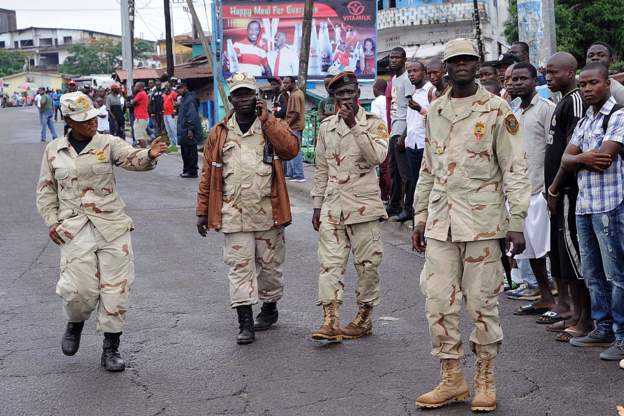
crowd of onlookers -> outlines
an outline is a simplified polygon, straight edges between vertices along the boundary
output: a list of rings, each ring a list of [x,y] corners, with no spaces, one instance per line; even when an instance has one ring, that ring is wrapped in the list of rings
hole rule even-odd
[[[613,54],[610,45],[597,41],[588,48],[584,67],[580,69],[574,55],[560,52],[552,56],[541,70],[529,62],[529,45],[517,41],[500,60],[481,63],[478,76],[481,87],[507,100],[519,123],[527,159],[532,192],[524,233],[527,249],[513,260],[505,256],[501,259],[507,275],[507,298],[530,302],[516,309],[514,315],[535,315],[537,323],[556,335],[556,340],[578,347],[604,347],[599,357],[604,360],[624,360],[624,167],[622,163],[624,132],[624,86],[610,77],[609,70]],[[405,222],[413,219],[414,190],[418,179],[427,135],[426,121],[429,104],[449,89],[443,65],[438,59],[423,61],[407,58],[403,48],[395,48],[389,55],[392,77],[391,81],[378,80],[373,87],[375,98],[370,109],[387,122],[390,133],[388,158],[380,167],[380,189],[391,220]]]
[[[186,81],[164,76],[159,79],[135,82],[130,95],[120,83],[113,83],[105,88],[96,88],[89,84],[79,85],[73,80],[68,82],[65,91],[39,88],[32,100],[38,110],[41,127],[41,141],[46,142],[48,129],[55,140],[58,136],[53,121],[64,120],[60,108],[60,98],[62,94],[80,91],[86,95],[100,112],[97,119],[97,133],[115,135],[125,140],[130,139],[135,147],[146,147],[159,136],[169,144],[168,153],[180,152],[185,165],[180,176],[186,178],[197,177],[197,146],[203,142],[205,135],[198,109],[199,101],[189,89]],[[65,125],[64,134],[67,134],[69,126]]]

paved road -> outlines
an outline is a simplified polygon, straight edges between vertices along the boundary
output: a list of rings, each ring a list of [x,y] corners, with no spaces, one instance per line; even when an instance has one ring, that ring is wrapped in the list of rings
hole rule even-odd
[[[293,192],[294,223],[287,231],[286,296],[280,304],[280,322],[276,329],[258,334],[256,343],[242,348],[235,344],[236,320],[228,305],[226,271],[221,259],[222,236],[214,234],[203,240],[195,232],[193,207],[196,181],[177,178],[181,163],[177,156],[166,156],[152,173],[117,172],[120,191],[136,224],[134,239],[137,275],[121,350],[129,364],[126,373],[112,374],[99,368],[100,336],[95,334],[93,321],[86,325],[80,352],[72,358],[61,354],[59,342],[64,326],[60,299],[53,292],[58,273],[58,248],[47,239],[46,228],[35,210],[34,192],[43,145],[38,142],[37,118],[32,109],[2,109],[0,113],[0,308],[0,415],[469,415],[468,404],[456,404],[442,411],[420,412],[414,408],[413,399],[438,381],[437,363],[429,354],[429,340],[418,281],[422,260],[410,252],[406,234],[398,235],[385,229],[386,252],[382,269],[382,303],[375,313],[376,336],[328,347],[315,344],[308,335],[320,323],[321,313],[315,303],[317,284],[316,236],[309,224],[310,203],[301,193]],[[516,302],[501,300],[506,339],[498,364],[499,415],[616,415],[616,404],[624,404],[624,371],[597,359],[598,351],[581,350],[555,342],[553,336],[527,319],[510,317]],[[348,320],[354,312],[353,287],[354,272],[351,267],[347,277],[348,296],[344,313]],[[473,360],[467,357],[468,373],[473,374]],[[469,327],[465,319],[463,323],[467,340]]]

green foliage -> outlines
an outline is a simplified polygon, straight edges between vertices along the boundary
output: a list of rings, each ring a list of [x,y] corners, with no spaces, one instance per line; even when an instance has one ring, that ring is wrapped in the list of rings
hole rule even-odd
[[[25,60],[28,57],[23,53],[18,51],[14,51],[0,50],[0,77],[14,74],[22,72]]]
[[[518,15],[517,5],[517,0],[509,0],[509,16],[508,20],[504,24],[504,35],[507,42],[510,46],[513,42],[519,41]]]
[[[575,0],[556,0],[556,7],[555,12],[557,47],[558,51],[567,51],[576,56],[580,63],[584,62],[586,49],[595,41],[604,41],[612,46],[616,56],[624,57],[624,25],[620,22],[624,21],[624,0],[597,0],[593,1]],[[510,0],[510,16],[504,26],[504,34],[508,43],[518,40],[518,25],[517,0]]]
[[[71,54],[60,67],[61,72],[75,75],[104,74],[112,73],[117,68],[121,67],[121,60],[122,50],[121,43],[108,39],[101,39],[88,44],[82,44],[72,45],[69,50]],[[136,40],[134,47],[134,55],[135,59],[142,59],[153,52],[153,47],[149,42],[142,40]]]

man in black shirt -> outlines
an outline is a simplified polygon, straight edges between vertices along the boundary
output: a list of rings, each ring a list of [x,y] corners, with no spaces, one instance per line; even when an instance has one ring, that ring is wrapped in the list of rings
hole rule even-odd
[[[287,99],[286,95],[282,90],[282,85],[281,80],[277,77],[273,78],[269,78],[269,82],[273,89],[273,93],[272,112],[274,116],[281,119],[285,119],[286,115],[287,105]]]
[[[551,271],[559,292],[558,302],[554,308],[540,317],[538,323],[555,324],[554,329],[569,329],[560,336],[560,341],[567,341],[574,335],[590,332],[593,326],[590,316],[590,303],[589,294],[584,284],[580,270],[580,260],[575,218],[575,209],[578,190],[575,176],[571,175],[561,182],[558,195],[547,193],[548,206],[551,216]],[[577,61],[570,53],[556,53],[549,59],[546,69],[546,78],[549,89],[554,92],[560,92],[563,97],[554,110],[545,153],[545,189],[549,188],[556,176],[560,166],[562,156],[576,126],[579,120],[584,116],[587,106],[576,84]]]

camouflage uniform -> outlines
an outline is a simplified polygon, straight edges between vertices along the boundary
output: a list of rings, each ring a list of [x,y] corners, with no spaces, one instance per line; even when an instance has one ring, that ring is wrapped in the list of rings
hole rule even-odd
[[[499,241],[509,231],[522,232],[528,206],[531,190],[518,122],[505,102],[480,87],[475,95],[467,99],[470,101],[457,115],[449,91],[433,103],[429,111],[425,149],[415,201],[415,224],[426,224],[427,245],[425,266],[421,275],[421,288],[426,298],[426,311],[433,347],[432,354],[442,359],[458,359],[463,353],[458,325],[462,298],[466,300],[466,307],[475,326],[470,339],[474,351],[486,353],[492,358],[496,355],[503,336],[499,318],[497,297],[503,288],[503,272],[501,267]],[[509,212],[505,207],[505,196],[509,205]]]
[[[357,300],[359,304],[379,304],[379,281],[378,268],[382,261],[383,247],[378,226],[379,220],[388,218],[382,202],[375,168],[386,158],[388,134],[383,120],[359,107],[356,116],[356,126],[350,129],[336,114],[327,118],[321,124],[316,147],[316,170],[312,195],[315,208],[321,208],[320,240],[318,253],[321,266],[319,281],[319,304],[327,305],[335,301],[341,302],[344,288],[343,280],[350,251],[353,252],[358,278]]]
[[[79,322],[88,319],[92,311],[97,307],[97,331],[117,333],[122,331],[128,306],[128,294],[134,278],[134,263],[130,232],[133,228],[132,220],[125,212],[125,204],[117,193],[113,165],[129,170],[141,171],[154,169],[156,162],[148,156],[149,150],[136,149],[115,136],[96,134],[82,152],[78,155],[66,137],[52,142],[45,148],[37,191],[37,207],[48,227],[58,223],[57,232],[65,243],[61,247],[60,276],[56,291],[64,300],[64,308],[69,322]]]
[[[227,123],[228,133],[223,148],[223,190],[222,223],[221,231],[225,234],[224,261],[229,267],[230,295],[232,307],[255,304],[259,299],[265,302],[276,302],[281,299],[283,291],[282,273],[280,268],[285,258],[284,227],[274,227],[271,198],[272,165],[263,163],[264,140],[261,123],[258,118],[246,133],[241,132],[235,117],[231,117]]]

